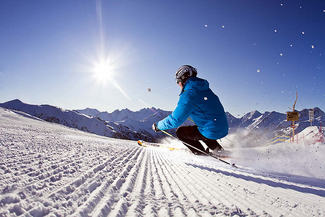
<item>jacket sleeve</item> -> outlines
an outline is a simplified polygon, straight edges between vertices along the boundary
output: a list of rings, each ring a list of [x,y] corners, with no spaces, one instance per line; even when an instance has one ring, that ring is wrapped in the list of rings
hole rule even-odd
[[[164,119],[158,122],[157,124],[157,128],[160,130],[164,130],[176,128],[180,126],[190,115],[192,111],[193,107],[193,106],[190,99],[189,93],[185,93],[185,91],[180,97],[177,106],[173,112],[168,116]]]

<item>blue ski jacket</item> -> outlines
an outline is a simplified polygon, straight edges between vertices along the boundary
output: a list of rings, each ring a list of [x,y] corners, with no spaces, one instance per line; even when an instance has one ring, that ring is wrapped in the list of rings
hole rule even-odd
[[[206,138],[215,140],[224,137],[228,134],[228,124],[226,115],[223,107],[217,95],[215,95],[209,87],[209,83],[205,80],[200,78],[194,77],[190,77],[185,83],[182,91],[181,91],[179,100],[177,106],[173,112],[168,116],[162,120],[157,123],[157,128],[161,130],[165,130],[179,127],[189,116],[192,120],[198,127],[199,132]]]

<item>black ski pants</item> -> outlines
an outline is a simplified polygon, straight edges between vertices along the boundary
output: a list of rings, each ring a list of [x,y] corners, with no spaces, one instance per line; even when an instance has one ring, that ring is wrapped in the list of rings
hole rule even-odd
[[[203,136],[199,131],[197,126],[196,125],[194,126],[182,126],[177,129],[176,134],[178,138],[182,141],[183,141],[184,145],[188,147],[193,153],[197,154],[201,153],[199,151],[193,148],[189,147],[186,143],[199,149],[205,152],[204,148],[200,142],[198,141],[201,140],[212,150],[216,149],[219,150],[223,149],[221,145],[215,140],[209,139]]]

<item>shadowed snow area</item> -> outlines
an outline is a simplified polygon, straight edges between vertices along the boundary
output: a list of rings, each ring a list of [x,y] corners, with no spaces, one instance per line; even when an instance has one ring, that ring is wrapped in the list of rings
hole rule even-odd
[[[308,176],[283,170],[277,173],[271,173],[261,167],[252,167],[253,163],[237,162],[235,157],[231,160],[245,167],[236,169],[209,157],[192,155],[182,148],[168,149],[168,145],[140,147],[135,141],[112,139],[87,133],[52,123],[46,122],[25,114],[19,114],[12,111],[0,108],[0,216],[159,216],[304,216],[325,216],[325,181],[322,176]],[[281,149],[277,149],[276,155],[281,153]],[[182,147],[179,143],[173,147]]]

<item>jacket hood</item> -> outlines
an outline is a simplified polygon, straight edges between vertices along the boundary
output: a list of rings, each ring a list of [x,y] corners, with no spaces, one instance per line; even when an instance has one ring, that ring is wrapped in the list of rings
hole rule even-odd
[[[198,90],[205,90],[209,89],[209,84],[207,80],[196,77],[190,77],[185,83],[182,91],[180,92],[182,93],[187,90],[195,89]]]

